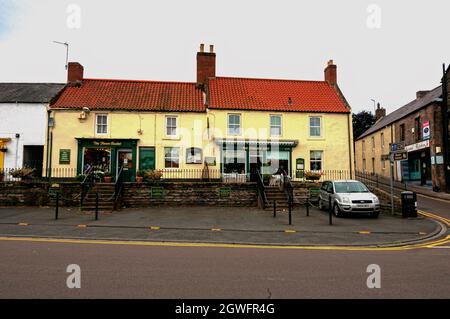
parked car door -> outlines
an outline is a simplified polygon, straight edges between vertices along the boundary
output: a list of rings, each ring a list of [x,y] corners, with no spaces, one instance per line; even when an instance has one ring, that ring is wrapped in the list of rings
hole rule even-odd
[[[320,196],[319,200],[321,200],[323,207],[327,207],[328,203],[328,194],[327,190],[328,188],[328,184],[331,184],[327,181],[324,181],[322,184],[321,189],[320,187],[320,192],[319,196]]]

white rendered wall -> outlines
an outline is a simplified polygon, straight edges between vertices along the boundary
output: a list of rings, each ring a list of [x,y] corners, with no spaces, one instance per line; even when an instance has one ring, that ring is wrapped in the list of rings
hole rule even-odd
[[[10,138],[12,141],[6,143],[8,150],[5,154],[4,167],[9,168],[22,167],[23,163],[23,145],[45,145],[46,117],[46,104],[30,103],[0,103],[0,138]],[[20,138],[16,138],[16,134],[20,134]]]

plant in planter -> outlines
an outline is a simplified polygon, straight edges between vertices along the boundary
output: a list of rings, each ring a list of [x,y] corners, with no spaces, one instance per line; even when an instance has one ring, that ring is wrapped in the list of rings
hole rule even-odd
[[[147,182],[148,181],[150,183],[157,183],[161,180],[162,174],[162,172],[155,170],[148,170],[150,171],[146,171],[144,176]]]
[[[94,172],[96,177],[96,178],[99,182],[103,182],[105,173],[102,171],[96,171]]]
[[[112,176],[110,172],[105,172],[103,177],[104,181],[104,182],[109,183],[111,183],[112,179]]]
[[[136,182],[139,184],[141,184],[143,180],[146,173],[146,171],[140,170],[138,170],[136,174]]]
[[[320,179],[323,174],[319,172],[306,172],[305,171],[304,176],[307,181],[316,181],[320,180]]]
[[[27,167],[19,169],[14,169],[8,173],[14,178],[27,179],[29,179],[33,178],[35,170],[34,168],[25,168]]]

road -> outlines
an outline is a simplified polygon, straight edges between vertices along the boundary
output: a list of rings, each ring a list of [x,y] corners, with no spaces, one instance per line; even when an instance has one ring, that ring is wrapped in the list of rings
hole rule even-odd
[[[360,251],[283,249],[267,248],[180,247],[41,242],[0,240],[0,298],[450,298],[450,246],[396,251]],[[450,218],[450,203],[420,197],[419,208]],[[78,264],[81,270],[81,288],[68,289],[66,285],[67,274],[66,269],[69,264]],[[381,269],[381,288],[369,289],[365,283],[369,274],[366,270],[369,264],[378,264]]]

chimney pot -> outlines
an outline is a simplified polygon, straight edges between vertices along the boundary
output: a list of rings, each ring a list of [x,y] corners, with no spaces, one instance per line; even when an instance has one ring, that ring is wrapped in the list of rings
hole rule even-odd
[[[204,85],[208,78],[215,77],[216,55],[213,51],[213,45],[210,45],[210,52],[204,52],[204,44],[200,44],[200,52],[197,53],[197,85]]]
[[[430,92],[429,90],[420,90],[422,91],[417,91],[416,94],[416,99],[419,99],[426,95],[426,94]]]
[[[386,116],[386,109],[380,106],[380,103],[377,104],[377,109],[375,111],[375,117],[376,121],[377,121],[382,118]]]
[[[324,71],[324,77],[326,82],[331,85],[336,85],[337,83],[337,67],[332,59],[331,58],[328,62],[327,66]]]
[[[80,63],[76,62],[70,62],[69,61],[68,66],[67,83],[75,83],[80,82],[83,80],[84,72],[84,68]]]

